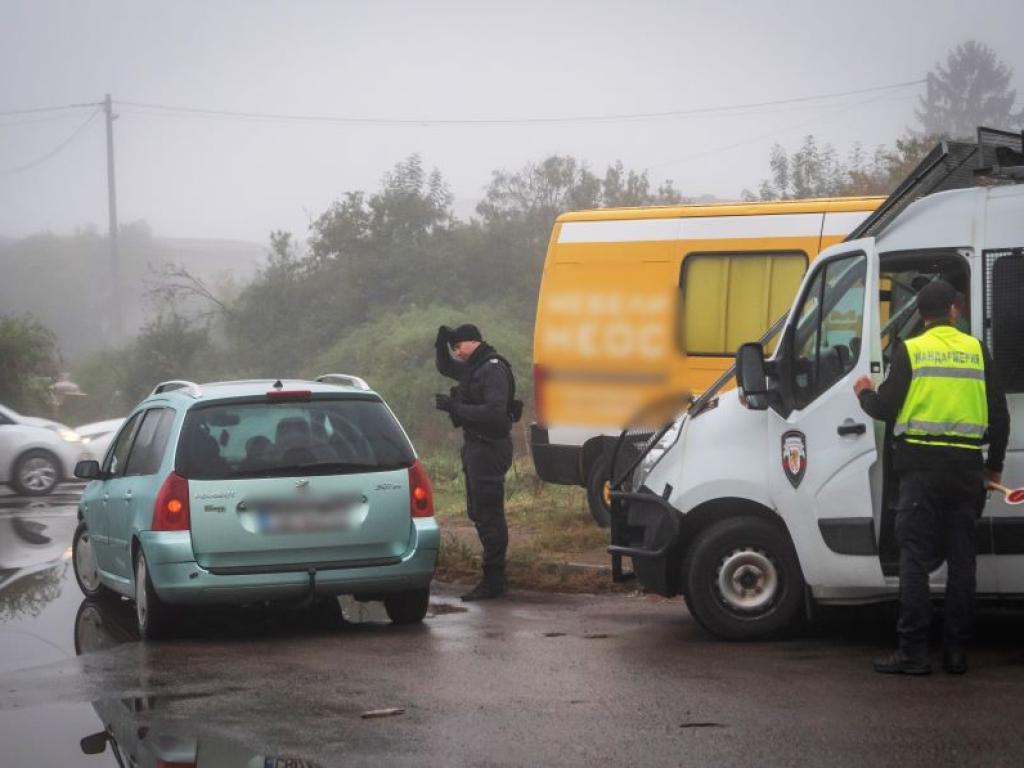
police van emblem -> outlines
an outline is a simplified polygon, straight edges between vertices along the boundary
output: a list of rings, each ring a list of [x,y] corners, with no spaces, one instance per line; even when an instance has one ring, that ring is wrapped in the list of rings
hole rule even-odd
[[[805,473],[807,464],[806,438],[802,432],[796,431],[789,431],[782,435],[782,465],[787,478],[794,488],[798,487]]]

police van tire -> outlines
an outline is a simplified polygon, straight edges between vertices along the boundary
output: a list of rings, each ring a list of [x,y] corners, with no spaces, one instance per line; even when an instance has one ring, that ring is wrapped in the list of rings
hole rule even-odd
[[[602,453],[595,460],[591,466],[587,476],[586,491],[588,506],[591,514],[598,526],[605,528],[610,525],[610,510],[604,499],[604,485],[609,480],[610,464],[609,459]]]
[[[802,617],[804,584],[796,553],[787,535],[777,526],[759,517],[743,516],[722,520],[706,528],[697,536],[683,563],[684,596],[691,613],[702,627],[715,636],[729,640],[750,640],[776,636],[796,627]]]

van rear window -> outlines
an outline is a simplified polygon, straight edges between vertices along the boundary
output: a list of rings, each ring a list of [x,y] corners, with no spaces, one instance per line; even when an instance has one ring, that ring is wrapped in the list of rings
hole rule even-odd
[[[226,403],[194,408],[186,415],[176,455],[177,472],[188,478],[203,479],[357,473],[389,470],[410,466],[415,458],[412,446],[390,412],[381,401],[373,399],[330,399],[304,402],[258,402]]]

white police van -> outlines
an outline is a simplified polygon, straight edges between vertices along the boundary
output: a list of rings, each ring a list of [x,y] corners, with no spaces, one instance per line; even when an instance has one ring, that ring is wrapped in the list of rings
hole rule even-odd
[[[852,385],[861,374],[882,380],[894,342],[917,334],[923,328],[915,306],[917,289],[937,277],[951,282],[965,297],[963,329],[986,340],[1008,395],[1012,429],[1003,476],[1010,485],[1024,484],[1024,183],[1024,137],[979,128],[979,144],[946,143],[937,148],[906,183],[847,241],[826,250],[812,265],[780,330],[776,352],[765,361],[761,344],[743,345],[737,358],[739,391],[703,393],[681,417],[651,433],[622,433],[612,474],[612,557],[615,579],[636,578],[644,589],[668,596],[683,594],[694,618],[711,633],[732,640],[773,635],[793,625],[815,604],[850,604],[892,600],[898,592],[898,549],[893,535],[895,478],[891,470],[890,434],[861,410]],[[978,525],[978,598],[1024,596],[1024,506],[1006,505],[1002,495],[991,494]],[[931,574],[933,593],[942,594],[945,565]],[[965,187],[926,195],[939,184]],[[633,574],[623,572],[623,559],[632,559]],[[977,186],[981,163],[988,186]]]

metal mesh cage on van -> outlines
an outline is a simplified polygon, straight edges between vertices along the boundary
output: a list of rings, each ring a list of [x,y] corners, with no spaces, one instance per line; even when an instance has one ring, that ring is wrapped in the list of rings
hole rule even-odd
[[[1001,250],[991,250],[983,253],[984,282],[984,317],[986,342],[994,359],[996,370],[1007,392],[1024,392],[1024,299],[1024,248]]]

